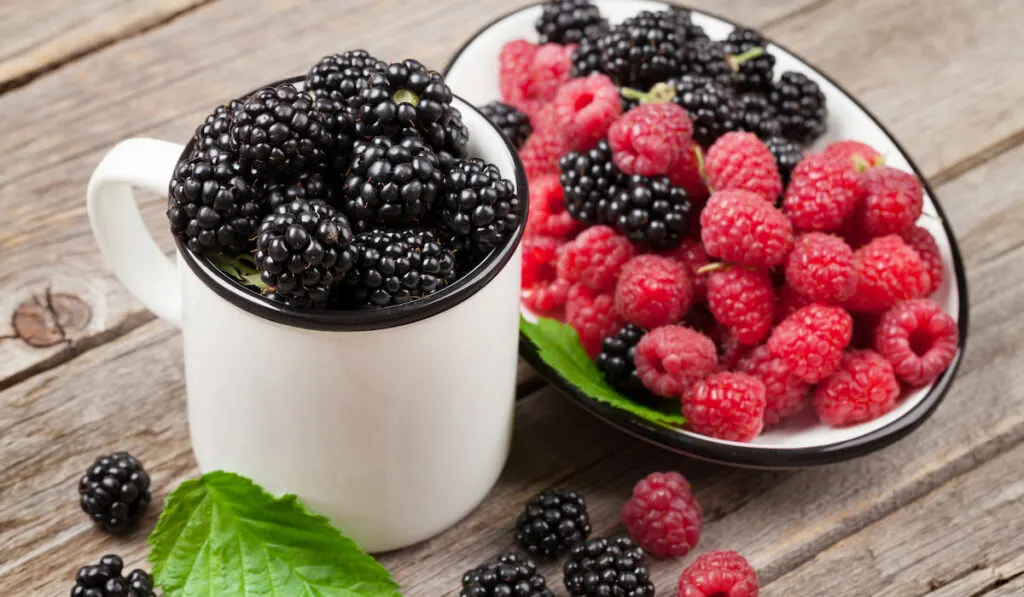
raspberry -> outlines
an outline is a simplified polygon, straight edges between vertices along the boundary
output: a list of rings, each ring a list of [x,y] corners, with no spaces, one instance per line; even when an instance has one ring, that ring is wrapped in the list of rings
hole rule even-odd
[[[874,344],[875,334],[881,319],[881,314],[875,313],[851,312],[851,316],[853,320],[853,333],[850,346],[853,348],[864,349],[874,349]]]
[[[614,297],[610,294],[597,294],[587,287],[577,284],[570,289],[565,309],[566,317],[566,322],[574,328],[579,336],[581,344],[592,359],[600,354],[604,338],[616,332],[624,323],[614,308]]]
[[[676,186],[684,188],[691,200],[704,200],[709,196],[710,191],[701,171],[701,163],[702,157],[698,157],[701,152],[700,147],[695,142],[691,141],[679,152],[679,159],[672,167],[668,175],[671,183]]]
[[[559,86],[570,78],[571,56],[574,46],[564,46],[557,44],[545,44],[538,46],[522,40],[516,40],[503,45],[499,58],[499,87],[504,101],[531,116],[554,98]]]
[[[606,226],[594,226],[581,233],[571,242],[567,244],[558,261],[558,276],[573,282],[580,282],[596,291],[610,291],[614,288],[623,265],[636,254],[636,250],[626,237],[617,235],[614,230]]]
[[[849,344],[852,334],[852,318],[843,308],[814,303],[796,311],[781,322],[772,332],[767,344],[771,354],[783,360],[796,376],[808,383],[817,383],[834,372],[839,365],[844,348]]]
[[[673,103],[643,104],[631,110],[614,122],[608,132],[608,140],[612,150],[614,163],[624,174],[639,174],[645,176],[668,175],[681,158],[681,152],[689,147],[693,132],[693,125],[684,109]]]
[[[782,359],[772,355],[766,346],[762,345],[747,354],[738,364],[738,370],[759,379],[765,385],[766,393],[765,424],[769,426],[777,424],[782,420],[802,410],[806,403],[809,395],[810,385],[798,378]]]
[[[926,267],[919,254],[905,243],[899,236],[890,235],[875,239],[854,252],[854,264],[858,275],[857,287],[853,295],[843,304],[850,310],[873,312],[885,311],[899,301],[924,296],[932,283]]]
[[[499,89],[506,103],[515,106],[516,101],[523,101],[524,91],[522,87],[524,83],[525,75],[537,51],[538,46],[525,40],[520,39],[508,42],[501,49],[499,56]]]
[[[674,323],[680,320],[691,305],[693,293],[692,286],[685,266],[668,258],[655,255],[641,255],[635,257],[623,266],[615,291],[615,306],[619,313],[626,321],[648,329]]]
[[[849,139],[834,142],[827,146],[822,153],[827,156],[839,159],[849,167],[859,171],[872,167],[881,166],[884,162],[884,158],[877,150],[862,142]]]
[[[854,350],[845,354],[838,369],[815,388],[813,400],[814,408],[820,420],[828,425],[836,427],[873,420],[894,409],[900,388],[890,363],[872,350]]]
[[[770,203],[753,193],[742,190],[716,191],[709,199],[701,214],[701,237],[705,248],[709,255],[717,257],[733,264],[764,268],[781,264],[793,243],[793,231],[789,220]]]
[[[791,252],[787,258],[785,266],[786,282],[794,289],[813,301],[826,303],[841,302],[849,298],[856,288],[857,278],[853,257],[853,250],[839,237],[819,232],[810,232],[798,237]]]
[[[767,273],[744,268],[732,267],[724,271],[715,271],[709,275],[707,283],[707,304],[717,322],[726,328],[731,336],[741,345],[752,346],[759,344],[766,338],[771,330],[775,307],[775,299],[772,281]]]
[[[680,575],[678,586],[678,597],[758,597],[759,586],[756,572],[741,555],[733,551],[713,551],[700,556]]]
[[[559,88],[554,100],[556,123],[564,132],[569,149],[573,151],[586,151],[594,147],[598,141],[606,136],[610,128],[622,112],[618,89],[606,75],[594,74],[587,77],[572,80]]]
[[[660,254],[673,259],[687,267],[693,290],[693,303],[699,303],[704,301],[706,297],[706,276],[698,274],[698,270],[704,266],[709,264],[710,260],[699,238],[685,238],[678,247]]]
[[[859,191],[863,197],[863,207],[858,215],[863,218],[862,229],[871,236],[881,236],[900,233],[914,224],[921,214],[923,205],[923,187],[915,175],[889,167],[872,168],[859,177]]]
[[[708,337],[696,331],[681,326],[669,325],[654,329],[642,338],[636,347],[635,362],[638,373],[645,386],[657,395],[665,397],[681,397],[688,387],[717,369],[716,347]]]
[[[775,313],[775,323],[777,324],[796,311],[814,302],[804,295],[798,292],[786,283],[778,289]]]
[[[558,176],[552,174],[537,177],[529,181],[529,204],[527,228],[527,234],[560,237],[570,236],[576,231],[578,224],[565,208],[564,194]]]
[[[719,138],[708,150],[705,160],[705,171],[709,185],[714,190],[740,189],[749,191],[772,203],[781,195],[783,188],[781,178],[772,152],[755,134],[746,132],[730,132]]]
[[[519,152],[519,156],[523,164],[526,175],[531,180],[544,175],[560,173],[559,160],[567,151],[563,134],[555,127],[537,128],[526,140]]]
[[[760,433],[764,425],[764,414],[766,406],[765,385],[759,380],[745,373],[720,372],[698,381],[687,391],[682,401],[682,414],[686,417],[688,428],[697,433],[720,439],[742,442],[750,442]]]
[[[730,371],[735,370],[741,360],[747,355],[751,348],[750,346],[740,343],[733,334],[726,329],[720,326],[717,336],[716,345],[718,349],[718,360],[721,369]]]
[[[654,472],[635,484],[631,498],[624,505],[621,511],[621,520],[633,541],[654,557],[661,558],[683,557],[698,544],[702,528],[702,509],[692,494],[690,486],[686,479],[678,472]]]
[[[892,366],[896,375],[901,381],[914,386],[926,385],[938,377],[952,362],[958,350],[959,330],[955,321],[936,302],[929,299],[915,299],[898,304],[884,314],[876,330],[874,347]]]
[[[839,230],[845,220],[855,209],[858,199],[857,174],[843,162],[833,157],[821,154],[806,156],[794,169],[782,203],[782,209],[797,230],[833,232]]]
[[[557,277],[555,263],[562,242],[555,238],[544,236],[529,236],[522,241],[522,266],[521,299],[528,308],[536,312],[549,313],[562,307],[566,301],[571,283],[566,280]]]
[[[903,231],[901,236],[906,244],[916,251],[921,258],[929,275],[930,284],[922,296],[930,296],[941,287],[944,280],[944,262],[939,248],[932,234],[927,230],[919,226],[913,225]]]

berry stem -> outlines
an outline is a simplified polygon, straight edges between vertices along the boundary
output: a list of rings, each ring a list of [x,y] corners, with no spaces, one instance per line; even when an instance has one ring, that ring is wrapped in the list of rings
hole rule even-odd
[[[753,47],[742,53],[734,55],[730,55],[727,59],[733,71],[738,71],[739,67],[744,63],[765,54],[764,48],[760,47]]]
[[[412,104],[414,106],[418,105],[420,98],[415,92],[403,88],[396,91],[393,95],[392,99],[395,104],[406,103]]]
[[[630,88],[623,88],[621,92],[624,97],[638,101],[644,104],[662,104],[670,102],[675,96],[675,87],[666,83],[657,83],[646,93],[642,91]]]
[[[732,267],[730,264],[723,262],[713,262],[700,267],[696,272],[699,275],[728,270]]]

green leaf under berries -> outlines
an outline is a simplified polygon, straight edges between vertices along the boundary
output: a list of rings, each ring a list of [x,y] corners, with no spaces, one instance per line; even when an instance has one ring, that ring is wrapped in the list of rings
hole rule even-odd
[[[664,406],[655,407],[644,404],[623,395],[611,387],[581,344],[575,330],[570,326],[549,318],[538,318],[536,323],[532,323],[521,317],[520,330],[536,347],[540,358],[548,365],[587,396],[595,400],[632,413],[654,423],[665,426],[681,426],[687,421],[680,412],[678,401],[666,400]]]
[[[400,597],[400,592],[387,570],[331,525],[326,518],[311,514],[294,495],[274,497],[243,476],[217,471],[183,483],[169,496],[157,526],[149,538],[155,583],[162,587],[165,597]]]
[[[261,290],[269,288],[262,280],[260,275],[256,268],[254,258],[249,254],[243,254],[233,257],[222,254],[211,254],[209,257],[210,262],[216,267],[241,284]]]

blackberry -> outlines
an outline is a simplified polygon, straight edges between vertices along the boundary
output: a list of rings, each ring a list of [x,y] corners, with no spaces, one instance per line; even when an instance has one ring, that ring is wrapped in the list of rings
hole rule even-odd
[[[646,177],[639,175],[632,175],[621,184],[611,196],[606,213],[608,223],[614,226],[633,243],[657,250],[667,250],[677,247],[688,233],[692,205],[685,190],[681,187],[673,186],[667,177]]]
[[[345,184],[344,211],[360,230],[377,223],[392,225],[407,225],[422,221],[439,196],[442,182],[439,159],[429,147],[417,138],[407,138],[396,142],[384,136],[356,143],[352,162]]]
[[[455,279],[455,259],[453,254],[438,242],[433,232],[427,229],[410,229],[401,231],[373,230],[357,234],[354,244],[357,254],[355,263],[345,279],[342,301],[352,308],[371,308],[402,304],[431,294],[440,290]]]
[[[422,139],[438,154],[445,153],[457,158],[465,157],[465,150],[469,137],[468,129],[464,124],[459,110],[454,107],[450,107],[441,121],[423,124],[422,129],[414,132],[422,133]],[[408,134],[413,129],[406,129],[403,133]]]
[[[573,547],[564,566],[564,582],[569,593],[574,597],[654,597],[654,587],[649,577],[643,550],[626,537],[595,538]]]
[[[547,489],[532,497],[526,505],[524,510],[518,517],[515,528],[515,540],[518,545],[532,555],[552,559],[565,553],[574,545],[587,540],[591,531],[591,527],[583,496],[571,491]]]
[[[143,517],[150,502],[150,478],[138,460],[126,452],[118,452],[98,458],[80,479],[78,489],[81,507],[99,527],[108,532],[120,534],[132,529]]]
[[[495,101],[480,107],[480,111],[491,123],[505,134],[516,149],[520,149],[533,130],[528,116],[514,107],[501,102]]]
[[[446,235],[451,238],[453,248],[477,255],[482,255],[501,245],[512,236],[519,219],[519,199],[513,184],[502,177],[497,167],[478,158],[458,159],[454,166],[444,174],[444,192],[439,215],[441,227]]]
[[[789,71],[782,74],[770,94],[770,100],[779,114],[784,136],[801,144],[808,144],[820,136],[825,132],[827,119],[826,98],[817,84],[801,73]]]
[[[366,88],[350,101],[356,112],[356,132],[359,137],[366,138],[382,135],[392,136],[402,128],[411,127],[424,129],[433,124],[443,124],[445,118],[450,118],[450,107],[453,100],[452,92],[440,74],[429,70],[418,61],[408,59],[401,62],[392,63],[382,72],[373,73]]]
[[[207,116],[203,124],[198,127],[193,137],[193,144],[192,157],[198,157],[210,162],[220,161],[224,159],[231,160],[235,159],[237,155],[230,136],[230,127],[233,121],[233,112],[243,105],[241,100],[233,100],[227,104],[216,107],[214,112]]]
[[[595,39],[608,29],[608,23],[602,16],[598,7],[594,6],[589,0],[549,0],[543,4],[542,13],[535,25],[540,37],[539,43],[577,44],[586,39]]]
[[[591,74],[604,72],[601,69],[602,44],[600,40],[594,40],[584,39],[573,52],[571,58],[571,73],[573,77],[584,77]]]
[[[296,200],[315,201],[322,201],[330,204],[334,204],[334,195],[330,183],[326,177],[318,172],[312,172],[298,176],[294,179],[275,182],[267,185],[265,191],[265,205],[269,211],[274,212],[280,207]]]
[[[306,88],[318,97],[326,97],[347,104],[362,91],[368,87],[369,79],[375,74],[386,70],[388,64],[370,55],[366,50],[359,49],[326,56],[310,68],[305,80]]]
[[[127,577],[123,575],[123,559],[116,555],[110,554],[102,557],[98,564],[81,567],[78,571],[75,579],[76,583],[71,592],[71,597],[155,597],[152,576],[140,569],[133,570]]]
[[[348,170],[355,139],[355,118],[353,110],[343,102],[322,96],[314,99],[314,110],[321,115],[323,122],[323,128],[328,138],[329,149],[326,154],[324,171],[333,176],[343,175]]]
[[[765,139],[765,143],[775,158],[776,163],[784,185],[788,185],[792,171],[803,158],[803,155],[799,144],[789,139],[779,136],[775,136]]]
[[[765,96],[754,94],[747,94],[739,97],[738,110],[738,125],[740,129],[754,133],[762,140],[774,136],[782,135],[782,126],[775,109]]]
[[[732,90],[713,80],[686,75],[667,82],[675,88],[675,94],[672,100],[686,110],[694,124],[694,138],[702,147],[708,147],[719,137],[727,132],[738,129],[738,104]]]
[[[560,181],[564,191],[565,207],[573,218],[588,225],[602,224],[607,222],[606,215],[610,200],[625,177],[615,166],[612,161],[612,152],[607,140],[601,140],[594,148],[586,152],[569,152],[559,160],[559,165],[561,172]]]
[[[213,162],[203,157],[194,157],[178,163],[170,182],[167,214],[172,233],[184,242],[189,249],[196,252],[217,252],[238,253],[247,251],[261,215],[261,197],[247,169],[236,162],[224,160]]]
[[[773,82],[773,71],[775,63],[775,57],[767,51],[768,42],[755,30],[742,27],[736,27],[721,44],[725,52],[729,56],[736,73],[735,81],[737,91],[743,93],[753,92],[767,95],[771,90]]]
[[[643,384],[638,374],[634,363],[635,347],[645,333],[643,329],[633,324],[627,324],[613,335],[606,337],[603,342],[601,352],[596,359],[596,364],[606,380],[612,387],[627,396],[636,399],[645,399],[654,397],[651,393]]]
[[[544,577],[537,571],[534,562],[511,553],[507,553],[500,556],[495,560],[467,571],[462,577],[462,588],[458,597],[553,597],[552,591],[548,588]]]
[[[679,22],[677,14],[669,11],[654,12],[643,11],[614,28],[597,43],[601,49],[600,69],[619,85],[646,89],[655,83],[680,74],[680,56],[686,46],[686,32]]]
[[[707,39],[697,39],[685,45],[680,57],[680,72],[685,75],[710,79],[730,89],[734,87],[737,81],[736,74],[728,61],[721,43]]]
[[[316,307],[326,304],[333,283],[338,280],[351,268],[355,258],[355,251],[352,247],[353,235],[347,218],[322,201],[295,200],[279,207],[264,218],[257,232],[255,262],[262,280],[277,298],[286,298],[288,303],[297,307]]]
[[[308,93],[299,91],[290,83],[283,83],[276,86],[261,89],[245,100],[233,114],[233,122],[230,129],[232,142],[237,148],[242,162],[253,169],[259,178],[269,180],[281,174],[294,175],[322,167],[333,147],[333,140],[324,123],[324,116],[314,108],[314,98]]]
[[[692,22],[692,10],[677,6],[671,6],[668,10],[676,20],[680,27],[684,32],[686,41],[690,42],[701,39],[710,39],[702,27]]]

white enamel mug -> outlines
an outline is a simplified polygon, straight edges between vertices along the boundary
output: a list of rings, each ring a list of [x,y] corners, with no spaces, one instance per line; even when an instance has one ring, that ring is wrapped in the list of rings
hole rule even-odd
[[[373,311],[303,311],[282,306],[242,287],[179,243],[176,259],[168,261],[147,231],[132,194],[132,186],[165,194],[174,167],[186,147],[152,139],[129,139],[114,147],[95,170],[88,186],[88,212],[105,261],[117,276],[152,312],[182,329],[191,444],[201,471],[226,470],[248,476],[272,493],[296,493],[312,511],[323,514],[368,552],[386,551],[413,544],[441,532],[469,513],[486,495],[504,467],[511,436],[517,357],[521,241],[527,204],[525,177],[513,147],[476,109],[457,98],[455,102],[470,133],[469,154],[494,164],[516,185],[524,215],[511,243],[490,255],[469,274],[438,293],[404,305]]]

